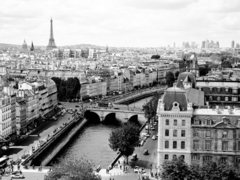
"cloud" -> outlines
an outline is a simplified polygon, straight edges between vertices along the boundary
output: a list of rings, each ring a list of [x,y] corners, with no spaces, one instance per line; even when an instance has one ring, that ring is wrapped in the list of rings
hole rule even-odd
[[[198,1],[199,0],[135,0],[133,1],[126,1],[126,5],[128,5],[135,8],[145,9],[158,10],[175,10],[184,8],[191,4],[192,4]]]
[[[89,43],[101,45],[118,46],[157,46],[171,44],[175,42],[180,45],[184,41],[195,41],[199,43],[206,38],[221,42],[219,44],[228,46],[231,40],[236,39],[240,36],[240,1],[236,0],[172,0],[92,0],[85,1],[81,0],[73,0],[69,1],[61,0],[12,0],[1,2],[0,11],[0,36],[1,42],[19,44],[21,44],[25,38],[29,43],[33,40],[35,45],[47,45],[49,37],[50,18],[53,17],[54,35],[57,45],[66,45],[84,43]]]

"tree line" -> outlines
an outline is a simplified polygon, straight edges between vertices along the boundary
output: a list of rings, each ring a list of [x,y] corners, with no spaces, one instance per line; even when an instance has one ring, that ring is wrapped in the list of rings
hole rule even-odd
[[[160,177],[161,175],[162,180],[214,180],[239,180],[240,178],[240,173],[239,169],[235,168],[234,166],[227,163],[222,163],[218,164],[214,162],[209,162],[201,166],[197,164],[188,165],[181,157],[177,158],[173,158],[171,161],[167,160],[162,163]]]
[[[78,78],[77,77],[71,78],[69,78],[66,80],[56,77],[53,77],[52,80],[56,83],[58,94],[58,100],[61,101],[71,101],[77,99],[79,100],[80,98],[80,90],[81,86]]]

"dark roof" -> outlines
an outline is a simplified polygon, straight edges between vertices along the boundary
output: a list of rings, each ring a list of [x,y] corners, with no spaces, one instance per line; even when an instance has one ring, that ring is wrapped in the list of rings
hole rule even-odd
[[[194,88],[196,84],[196,79],[194,74],[190,72],[186,72],[179,74],[177,82],[177,87],[180,88],[184,88],[183,83],[186,78],[191,80],[192,84],[193,89]]]
[[[167,112],[168,111],[172,110],[173,104],[175,102],[179,103],[180,112],[181,111],[185,111],[187,110],[187,106],[188,102],[186,97],[186,93],[185,91],[181,89],[176,87],[171,87],[173,88],[168,88],[165,92],[163,98],[164,108]]]
[[[186,89],[186,94],[188,101],[193,103],[193,105],[198,106],[204,106],[204,92],[196,89],[190,88],[188,89]]]

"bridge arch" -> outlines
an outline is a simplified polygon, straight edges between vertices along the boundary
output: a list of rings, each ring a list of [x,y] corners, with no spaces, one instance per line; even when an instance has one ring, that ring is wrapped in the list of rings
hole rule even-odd
[[[104,124],[121,124],[121,119],[118,118],[116,112],[110,112],[112,113],[108,113],[105,117],[102,122]]]
[[[138,115],[133,115],[129,118],[128,122],[133,123],[139,126],[140,128],[141,124],[138,119]]]
[[[88,110],[86,112],[85,110],[84,116],[89,122],[94,123],[100,123],[101,121],[100,116],[96,113],[92,111]]]

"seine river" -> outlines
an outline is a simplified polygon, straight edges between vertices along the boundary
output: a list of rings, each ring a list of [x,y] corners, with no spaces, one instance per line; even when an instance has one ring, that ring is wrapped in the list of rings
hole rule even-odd
[[[112,150],[109,146],[109,140],[108,142],[110,132],[115,129],[119,127],[119,125],[115,124],[107,124],[109,125],[103,124],[89,124],[86,126],[81,130],[79,132],[57,156],[52,161],[52,163],[57,161],[57,159],[62,158],[69,156],[75,156],[76,158],[85,157],[85,158],[90,160],[95,166],[101,165],[101,167],[106,168],[113,160],[116,157],[117,153]],[[152,98],[150,97],[149,97],[136,102],[128,106],[143,108],[142,107],[143,103],[144,104]]]

